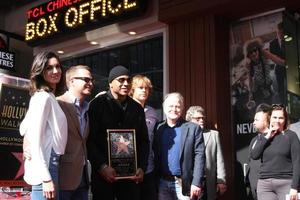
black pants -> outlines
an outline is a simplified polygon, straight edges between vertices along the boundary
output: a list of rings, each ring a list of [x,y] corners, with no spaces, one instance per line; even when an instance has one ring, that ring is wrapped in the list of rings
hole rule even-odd
[[[144,179],[142,183],[141,184],[141,200],[157,200],[158,198],[158,186],[156,180],[155,174],[152,172],[144,175]]]
[[[93,197],[93,200],[116,200],[114,199],[121,200],[141,200],[140,197],[140,184],[136,184],[136,183],[130,180],[119,180],[111,184],[100,178],[101,179],[95,180],[97,181],[92,181],[91,188],[92,193]]]

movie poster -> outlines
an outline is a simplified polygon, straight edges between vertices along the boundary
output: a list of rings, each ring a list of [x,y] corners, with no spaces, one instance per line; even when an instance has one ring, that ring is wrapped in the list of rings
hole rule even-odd
[[[28,108],[29,104],[30,97],[27,89],[6,84],[1,83],[0,86],[0,164],[0,186],[22,186],[26,184],[23,180],[23,176],[24,172],[22,147],[23,139],[19,133],[19,127],[21,122],[25,116]]]
[[[277,103],[281,103],[286,105],[287,87],[287,79],[285,63],[285,49],[282,18],[283,14],[280,12],[244,20],[232,24],[230,32],[230,56],[231,78],[231,91],[233,119],[233,127],[236,149],[237,162],[238,166],[241,170],[241,176],[245,174],[247,169],[248,155],[248,147],[251,140],[256,134],[253,125],[254,114],[257,106],[262,103],[272,104]]]

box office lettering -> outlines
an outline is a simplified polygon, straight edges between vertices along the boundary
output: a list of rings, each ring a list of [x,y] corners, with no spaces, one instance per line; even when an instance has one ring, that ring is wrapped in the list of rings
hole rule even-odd
[[[75,31],[85,31],[100,27],[120,21],[140,15],[145,12],[147,0],[54,0],[31,9],[27,11],[27,19],[28,21],[25,28],[25,40],[30,44],[38,40],[50,38],[57,35],[61,35]]]

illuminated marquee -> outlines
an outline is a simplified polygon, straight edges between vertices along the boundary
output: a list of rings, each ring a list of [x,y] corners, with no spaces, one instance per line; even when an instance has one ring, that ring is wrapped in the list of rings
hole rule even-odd
[[[27,42],[32,44],[42,39],[46,39],[58,35],[69,34],[73,31],[84,30],[84,31],[89,30],[110,24],[142,14],[146,8],[147,0],[53,0],[33,8],[27,11],[27,19],[28,21],[25,28],[25,39]]]

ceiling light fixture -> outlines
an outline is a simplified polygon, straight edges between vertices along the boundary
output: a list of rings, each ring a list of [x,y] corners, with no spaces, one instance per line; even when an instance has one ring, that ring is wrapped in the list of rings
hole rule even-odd
[[[91,41],[90,44],[93,45],[97,45],[99,43],[95,41]]]
[[[289,42],[293,40],[294,39],[290,36],[284,39],[286,42]]]
[[[128,34],[131,35],[136,35],[136,32],[134,31],[129,31]]]
[[[60,54],[64,54],[64,51],[62,50],[58,50],[57,53]]]

